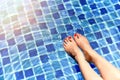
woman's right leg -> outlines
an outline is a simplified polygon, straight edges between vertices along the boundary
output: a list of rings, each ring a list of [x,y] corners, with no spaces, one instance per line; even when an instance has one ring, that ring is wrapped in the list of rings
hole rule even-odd
[[[106,60],[98,54],[97,53],[96,51],[92,49],[88,41],[85,37],[80,34],[76,33],[74,36],[74,38],[79,47],[82,49],[85,54],[87,60],[93,62],[99,70],[103,79],[106,80],[120,80],[120,71],[111,64]]]

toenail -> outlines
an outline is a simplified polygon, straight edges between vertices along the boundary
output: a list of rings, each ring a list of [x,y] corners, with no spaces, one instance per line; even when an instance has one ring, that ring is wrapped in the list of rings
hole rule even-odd
[[[70,37],[67,38],[71,39],[71,35]]]
[[[76,32],[74,35],[75,36],[77,36]]]

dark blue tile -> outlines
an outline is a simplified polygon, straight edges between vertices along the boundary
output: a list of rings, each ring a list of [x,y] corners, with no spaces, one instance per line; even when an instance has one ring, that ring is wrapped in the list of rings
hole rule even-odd
[[[119,10],[120,8],[120,4],[116,4],[115,7],[116,10]]]
[[[59,10],[64,10],[65,9],[63,4],[59,4],[58,7]]]
[[[19,52],[24,51],[26,50],[26,46],[23,42],[23,44],[18,45],[18,48]]]
[[[90,44],[92,47],[94,49],[99,47],[97,42],[95,40],[94,42],[90,42]]]
[[[72,9],[68,10],[68,12],[69,16],[73,16],[75,13],[73,9]]]
[[[103,38],[102,37],[102,36],[101,32],[96,32],[95,35],[97,39]]]
[[[91,25],[96,23],[94,19],[89,19],[88,21]]]
[[[118,43],[116,43],[118,49],[120,50],[120,42]]]
[[[35,10],[35,11],[36,16],[41,16],[42,15],[42,11],[40,10]]]
[[[96,4],[92,4],[91,6],[90,4],[90,7],[93,11],[93,9],[97,9]]]
[[[0,40],[5,40],[5,34],[0,34]]]
[[[24,78],[23,71],[18,71],[20,72],[16,72],[15,75],[17,80],[23,79]]]
[[[80,21],[81,20],[85,19],[85,15],[84,14],[80,14],[78,17]]]
[[[63,0],[64,2],[68,2],[70,0]]]
[[[3,69],[1,67],[0,69],[0,75],[4,74],[3,73]]]
[[[107,47],[103,47],[102,49],[104,55],[105,54],[109,53],[109,51]]]
[[[54,13],[53,15],[54,19],[56,19],[60,18],[59,13]]]
[[[49,59],[47,55],[42,55],[41,54],[40,59],[42,62],[43,63],[49,62],[48,61]]]
[[[47,7],[48,6],[46,1],[43,1],[39,4],[43,7]]]
[[[80,72],[80,69],[78,65],[74,65],[76,66],[72,66],[72,69],[74,73],[76,73]]]
[[[32,57],[37,56],[37,50],[35,49],[31,50],[29,50],[29,56]]]
[[[106,38],[108,44],[112,44],[113,42],[111,38],[109,37],[110,38]]]
[[[41,29],[47,29],[46,23],[39,23],[40,30]]]
[[[18,29],[14,30],[15,37],[16,36],[18,36],[22,34],[21,31],[21,29]]]
[[[93,68],[97,67],[92,63],[90,63],[90,66]]]
[[[117,26],[117,27],[120,33],[120,26]]]
[[[10,59],[11,58],[7,57],[2,59],[3,61],[3,65],[9,64],[10,63]]]
[[[54,29],[50,29],[52,35],[53,34],[57,34],[58,33],[56,29],[57,28],[52,28]]]
[[[86,0],[79,0],[81,4],[82,5],[86,5],[86,3],[87,5]]]
[[[57,70],[55,73],[56,78],[59,78],[63,76],[63,72],[61,70]]]
[[[67,36],[67,34],[66,33],[62,33],[61,36],[61,38],[62,40],[66,38]]]
[[[69,24],[65,25],[65,26],[67,30],[67,31],[72,30],[73,30],[73,26],[70,24]]]
[[[81,34],[84,35],[84,33],[83,29],[77,29],[76,32]]]
[[[28,77],[33,76],[33,70],[31,68],[27,70],[25,70],[25,76]]]
[[[44,43],[42,39],[40,40],[36,40],[36,44],[37,46],[41,46],[45,44]]]
[[[9,46],[16,44],[15,43],[15,42],[14,38],[10,38],[12,39],[7,40]]]
[[[8,49],[6,48],[2,49],[1,48],[0,53],[2,57],[4,56],[8,56]]]
[[[101,8],[100,10],[101,14],[106,14],[107,12],[107,10],[105,8]]]
[[[24,36],[26,41],[34,40],[33,39],[33,38],[32,34],[28,34]]]
[[[45,76],[44,75],[40,75],[36,77],[37,79],[38,80],[45,80]]]
[[[46,45],[47,51],[50,52],[55,51],[54,45],[52,44],[48,44],[50,45]]]

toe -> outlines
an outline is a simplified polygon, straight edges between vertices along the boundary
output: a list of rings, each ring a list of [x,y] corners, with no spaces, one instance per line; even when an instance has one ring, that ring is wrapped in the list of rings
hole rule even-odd
[[[79,39],[82,35],[78,33],[76,33]]]
[[[66,37],[64,40],[64,44],[65,42],[67,45],[68,39]]]
[[[74,39],[70,36],[69,35],[68,39],[71,43],[73,40]]]
[[[65,43],[63,43],[64,48],[65,48],[67,44]]]
[[[79,39],[82,35],[78,33],[75,33],[74,36],[74,38]]]
[[[76,33],[75,32],[74,37],[75,40],[78,39],[78,34]]]

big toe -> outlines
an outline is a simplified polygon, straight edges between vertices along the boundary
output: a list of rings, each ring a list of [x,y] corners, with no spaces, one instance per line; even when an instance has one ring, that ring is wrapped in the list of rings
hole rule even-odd
[[[81,35],[82,34],[76,33],[74,35],[75,42],[76,41],[79,39],[80,39]]]

